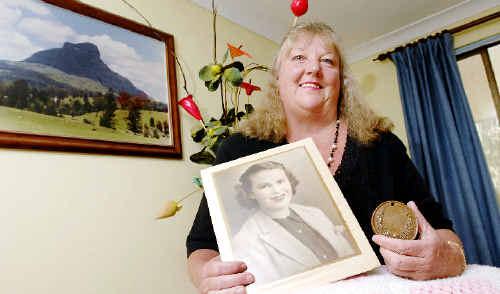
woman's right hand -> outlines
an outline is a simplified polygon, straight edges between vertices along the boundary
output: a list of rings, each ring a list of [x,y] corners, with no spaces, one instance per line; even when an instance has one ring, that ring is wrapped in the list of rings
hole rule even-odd
[[[242,261],[236,261],[224,262],[220,260],[220,256],[217,255],[204,264],[200,273],[200,278],[198,286],[200,293],[205,294],[242,294],[246,293],[245,286],[254,282],[254,277],[251,273],[247,272],[246,273],[247,267]]]

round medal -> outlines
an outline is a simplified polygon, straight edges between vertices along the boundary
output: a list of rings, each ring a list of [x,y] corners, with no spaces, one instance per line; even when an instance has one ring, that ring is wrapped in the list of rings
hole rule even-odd
[[[371,225],[375,234],[380,234],[389,237],[407,240],[413,240],[417,235],[418,229],[416,216],[408,206],[398,201],[386,201],[377,206],[377,207],[374,211],[371,218]]]

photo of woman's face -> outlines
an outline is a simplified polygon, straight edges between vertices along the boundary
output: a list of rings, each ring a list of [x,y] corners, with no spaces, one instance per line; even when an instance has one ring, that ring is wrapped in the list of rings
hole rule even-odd
[[[250,198],[254,199],[258,202],[259,206],[262,210],[272,212],[287,209],[291,201],[293,190],[290,182],[284,170],[280,169],[268,169],[259,171],[250,176],[251,188]]]

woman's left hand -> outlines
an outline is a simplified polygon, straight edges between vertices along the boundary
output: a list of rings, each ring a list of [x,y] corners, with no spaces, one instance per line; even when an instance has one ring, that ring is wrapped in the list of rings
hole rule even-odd
[[[407,204],[414,212],[417,218],[420,239],[416,240],[401,240],[388,237],[381,235],[375,235],[371,238],[376,244],[380,245],[380,252],[383,257],[388,270],[399,276],[416,280],[426,280],[454,276],[461,274],[465,267],[465,262],[459,239],[451,230],[435,230],[427,221],[418,209],[414,202],[412,201]]]

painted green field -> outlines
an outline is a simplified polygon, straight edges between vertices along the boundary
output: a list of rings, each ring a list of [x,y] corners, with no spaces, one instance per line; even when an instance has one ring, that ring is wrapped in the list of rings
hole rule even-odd
[[[72,116],[59,117],[51,116],[4,106],[0,106],[0,130],[43,135],[47,135],[67,137],[71,137],[109,141],[134,143],[160,145],[171,145],[169,136],[162,136],[158,139],[150,137],[148,139],[141,134],[135,134],[127,129],[127,121],[128,111],[124,110],[117,110],[115,113],[115,129],[100,127],[98,122],[102,113],[88,113],[82,116],[70,117]],[[148,111],[141,111],[143,124],[149,125],[150,116],[157,120],[165,121],[166,117],[165,113]],[[85,123],[84,119],[91,123]]]

